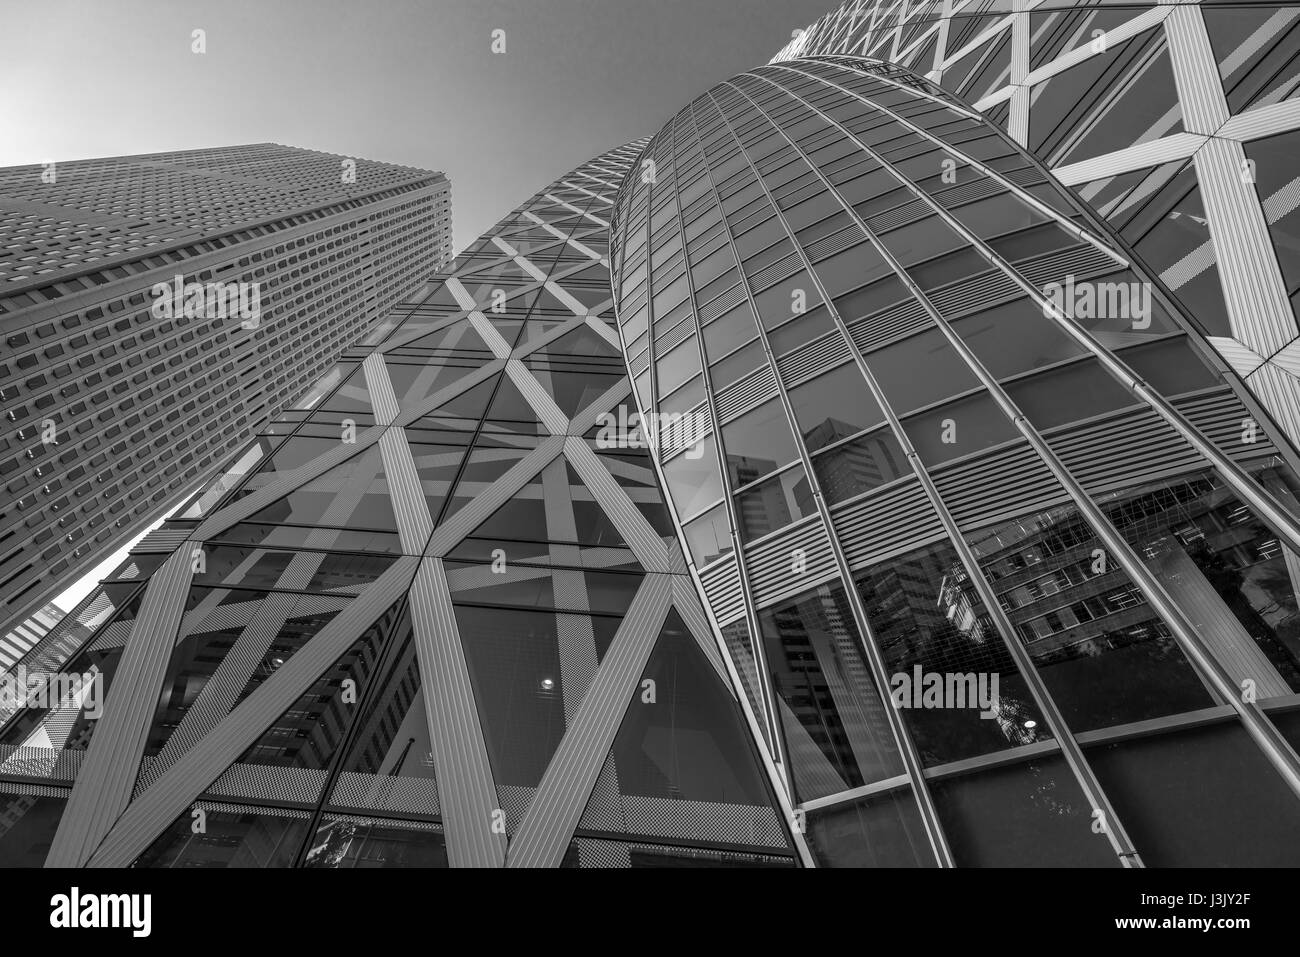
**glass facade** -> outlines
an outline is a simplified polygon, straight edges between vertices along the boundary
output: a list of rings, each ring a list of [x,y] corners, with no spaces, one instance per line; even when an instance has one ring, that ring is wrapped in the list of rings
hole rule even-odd
[[[888,8],[852,0],[801,33],[772,61],[698,96],[654,136],[605,153],[546,186],[377,323],[19,663],[31,673],[59,676],[25,701],[0,700],[0,865],[183,867],[1114,867],[1300,864],[1300,400],[1295,385],[1290,153],[1296,76],[1291,6],[1199,4],[927,3]]]
[[[98,863],[137,867],[794,866],[799,859],[774,776],[691,580],[644,441],[612,320],[607,223],[619,181],[640,150],[634,143],[577,168],[517,209],[384,320],[188,502],[68,619],[22,660],[33,671],[75,674],[87,679],[29,700],[0,703],[0,759],[9,791],[0,814],[0,866]]]
[[[618,318],[640,408],[653,415],[695,376],[694,442],[661,441],[654,451],[686,545],[776,763],[784,769],[810,854],[819,865],[1101,866],[1297,862],[1288,823],[1300,809],[1300,763],[1284,736],[1285,714],[1298,705],[1293,629],[1300,554],[1295,450],[1245,386],[1218,363],[1201,322],[1117,236],[1004,130],[941,87],[899,67],[866,59],[826,56],[778,60],[720,85],[687,106],[652,140],[620,191],[612,257]],[[1201,737],[1241,762],[1287,810],[1233,821],[1234,834],[1270,853],[1234,849],[1229,841],[1173,838],[1179,826],[1162,811],[1184,770],[1176,757],[1141,773],[1166,776],[1161,785],[1135,786],[1123,755],[1164,746],[1182,753]]]

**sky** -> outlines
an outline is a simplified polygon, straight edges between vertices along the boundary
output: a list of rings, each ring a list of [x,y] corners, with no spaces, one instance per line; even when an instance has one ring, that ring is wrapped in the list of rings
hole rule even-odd
[[[715,84],[766,61],[799,29],[838,4],[833,0],[42,0],[36,3],[4,0],[0,50],[0,166],[267,141],[441,171],[451,179],[456,250],[461,249],[539,188],[600,152],[657,131],[677,110]],[[505,53],[492,53],[493,30],[505,30]],[[192,52],[195,29],[204,30],[206,53]]]

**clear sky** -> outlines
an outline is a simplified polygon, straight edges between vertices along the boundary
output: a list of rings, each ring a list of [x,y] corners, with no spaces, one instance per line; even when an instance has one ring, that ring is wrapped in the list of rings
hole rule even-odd
[[[452,180],[455,243],[458,250],[540,187],[604,149],[656,132],[674,112],[714,84],[767,60],[799,29],[836,5],[837,0],[37,0],[0,0],[0,166],[266,141],[444,171]],[[506,53],[492,54],[492,30],[505,30]],[[206,31],[206,53],[191,52],[193,30]]]

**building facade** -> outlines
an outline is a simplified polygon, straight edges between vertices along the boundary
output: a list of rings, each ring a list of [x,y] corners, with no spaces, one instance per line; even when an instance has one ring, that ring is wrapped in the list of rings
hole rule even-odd
[[[385,311],[452,255],[449,184],[443,174],[270,144],[16,167],[0,170],[0,322],[7,348],[0,362],[0,390],[6,427],[0,448],[0,633],[19,635],[21,623],[105,557],[140,533],[313,380]]]
[[[690,577],[645,447],[629,417],[631,388],[614,329],[608,267],[609,213],[640,143],[596,157],[527,201],[381,322],[131,554],[126,563],[23,660],[28,673],[85,676],[41,700],[2,709],[0,864],[119,866],[793,866],[799,859],[782,799]]]
[[[620,331],[640,409],[691,426],[662,432],[655,456],[696,577],[726,643],[818,863],[880,866],[1294,864],[1300,835],[1300,762],[1297,758],[1297,481],[1295,448],[1156,273],[1004,130],[939,87],[902,68],[852,56],[783,59],[722,84],[690,104],[653,138],[620,191],[612,259]],[[1230,753],[1234,773],[1202,773]]]
[[[0,702],[0,864],[96,866],[1294,866],[1300,846],[1300,457],[1291,398],[1287,147],[1297,75],[1290,6],[943,3],[847,4],[799,35],[775,60],[705,91],[654,136],[608,152],[545,187],[397,307],[261,431],[18,665],[61,678],[41,700]]]
[[[849,0],[794,36],[773,62],[793,57],[845,54],[893,62],[939,84],[1004,129],[1016,143],[1029,149],[1141,256],[1171,293],[1185,302],[1209,341],[1259,398],[1293,442],[1300,439],[1300,326],[1295,319],[1300,272],[1297,256],[1297,188],[1292,159],[1300,148],[1300,4],[1206,0],[1171,3],[1055,0],[924,0],[905,4]]]

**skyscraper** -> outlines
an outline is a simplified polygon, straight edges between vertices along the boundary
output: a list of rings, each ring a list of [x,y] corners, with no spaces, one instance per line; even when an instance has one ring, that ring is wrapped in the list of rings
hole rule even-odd
[[[1300,123],[1287,98],[1297,79],[1290,6],[1229,13],[1217,4],[847,4],[799,35],[775,60],[701,93],[653,136],[603,154],[542,189],[394,309],[256,437],[19,664],[63,679],[44,698],[0,707],[0,863],[103,866],[1143,866],[1296,864],[1300,840],[1300,471],[1284,323],[1289,174],[1250,144]]]
[[[0,510],[0,627],[18,635],[22,620],[144,528],[331,364],[342,350],[451,255],[449,183],[438,173],[269,144],[45,164],[0,170],[0,322],[8,349],[0,364],[0,393],[7,427],[0,448],[3,506]]]
[[[611,262],[621,336],[641,410],[701,419],[701,458],[667,442],[655,449],[667,496],[709,605],[750,679],[745,691],[796,807],[806,813],[809,850],[820,864],[1108,866],[1294,862],[1300,829],[1300,764],[1291,709],[1299,702],[1297,452],[1258,400],[1211,347],[1194,315],[1109,228],[991,119],[906,69],[850,56],[784,59],[729,80],[690,103],[653,138],[620,190]],[[1229,753],[1235,772],[1201,776],[1196,765]],[[1195,835],[1168,808],[1200,807]]]

